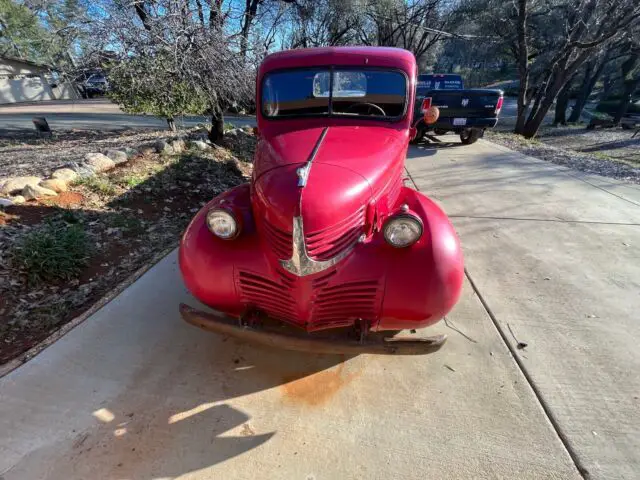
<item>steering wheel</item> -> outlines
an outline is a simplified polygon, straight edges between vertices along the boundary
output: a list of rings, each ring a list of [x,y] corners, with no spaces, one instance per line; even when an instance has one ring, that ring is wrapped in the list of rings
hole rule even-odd
[[[363,102],[361,103],[354,103],[347,108],[345,112],[348,112],[356,108],[363,107],[367,107],[367,111],[369,115],[373,115],[376,113],[372,113],[371,114],[372,110],[376,110],[380,112],[382,116],[386,116],[386,112],[379,106],[375,104],[371,103]]]

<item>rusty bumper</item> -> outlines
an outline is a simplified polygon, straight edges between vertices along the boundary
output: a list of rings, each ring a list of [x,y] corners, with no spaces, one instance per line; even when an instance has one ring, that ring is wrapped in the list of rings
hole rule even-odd
[[[446,335],[417,338],[387,338],[378,337],[367,339],[361,342],[342,338],[329,338],[311,335],[305,332],[289,331],[276,331],[264,328],[257,328],[241,325],[238,320],[221,313],[209,313],[198,310],[184,304],[180,304],[180,314],[186,322],[205,330],[232,337],[245,342],[284,349],[311,353],[334,354],[349,354],[416,355],[421,355],[434,352],[440,349],[446,340]]]

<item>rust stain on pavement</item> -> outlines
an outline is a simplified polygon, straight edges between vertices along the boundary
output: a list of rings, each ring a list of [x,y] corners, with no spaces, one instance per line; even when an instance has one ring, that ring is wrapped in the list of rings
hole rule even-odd
[[[333,368],[312,373],[306,376],[297,375],[293,377],[286,377],[283,379],[285,383],[280,387],[284,398],[290,402],[304,404],[310,406],[317,406],[326,404],[329,401],[339,392],[362,374],[363,365],[353,371],[347,371],[346,363],[342,362]]]

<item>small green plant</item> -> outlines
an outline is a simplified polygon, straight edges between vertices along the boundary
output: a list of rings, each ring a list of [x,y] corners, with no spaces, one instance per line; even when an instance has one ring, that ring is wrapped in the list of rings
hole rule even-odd
[[[107,224],[111,227],[120,229],[125,231],[129,233],[139,233],[143,231],[143,226],[141,221],[137,218],[132,216],[128,216],[120,214],[115,214],[108,219]]]
[[[86,266],[91,252],[91,244],[87,235],[80,225],[59,221],[46,223],[42,227],[30,232],[20,239],[16,245],[12,248],[11,257],[12,266],[24,272],[27,276],[30,282],[36,283],[43,282],[52,282],[58,280],[69,280],[78,276]]]
[[[133,188],[139,185],[145,181],[145,177],[139,175],[131,174],[130,175],[126,175],[122,177],[118,180],[118,184],[125,187]]]
[[[98,194],[105,195],[114,195],[116,192],[115,186],[111,183],[109,179],[105,177],[95,176],[88,176],[86,177],[82,177],[78,179],[73,182],[74,185],[81,185]]]

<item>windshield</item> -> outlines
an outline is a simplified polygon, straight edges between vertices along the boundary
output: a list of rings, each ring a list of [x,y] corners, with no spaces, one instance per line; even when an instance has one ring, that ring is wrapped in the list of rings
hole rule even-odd
[[[333,69],[323,68],[293,70],[269,73],[264,79],[262,89],[262,113],[267,117],[283,117],[316,115],[337,116],[364,116],[382,118],[397,118],[405,114],[406,78],[401,72],[389,70],[377,70],[352,68],[346,69]]]

